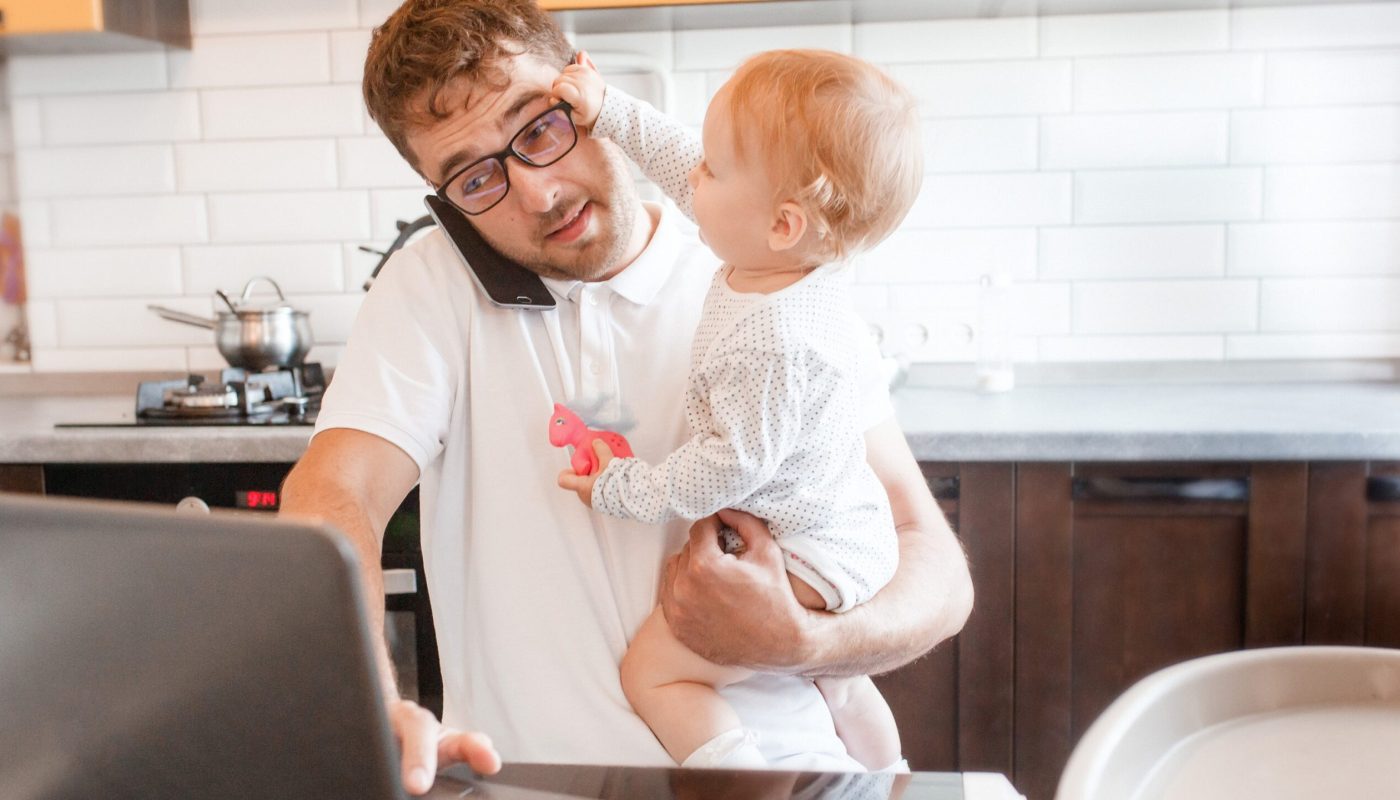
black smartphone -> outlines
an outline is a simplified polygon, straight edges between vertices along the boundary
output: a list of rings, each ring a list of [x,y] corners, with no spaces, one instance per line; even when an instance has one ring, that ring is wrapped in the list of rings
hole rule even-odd
[[[461,212],[435,195],[427,195],[424,200],[428,209],[470,271],[478,285],[492,302],[498,306],[531,309],[546,309],[555,307],[555,299],[538,275],[503,255],[489,245]]]

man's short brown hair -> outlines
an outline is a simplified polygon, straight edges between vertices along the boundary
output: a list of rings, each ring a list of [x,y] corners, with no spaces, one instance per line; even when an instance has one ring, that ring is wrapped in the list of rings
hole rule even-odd
[[[502,68],[503,59],[527,53],[561,68],[573,58],[573,49],[551,17],[532,0],[408,0],[373,32],[365,64],[363,94],[369,113],[398,151],[416,169],[422,170],[406,143],[409,131],[449,117],[453,110],[445,106],[443,95],[448,84],[459,78],[498,91],[509,85],[510,75]]]

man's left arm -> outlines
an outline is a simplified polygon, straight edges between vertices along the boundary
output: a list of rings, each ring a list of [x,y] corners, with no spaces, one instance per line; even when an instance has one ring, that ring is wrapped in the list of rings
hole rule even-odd
[[[662,592],[662,607],[676,636],[697,653],[716,663],[744,666],[766,672],[814,675],[852,675],[885,673],[914,660],[961,630],[971,609],[973,592],[965,554],[930,492],[896,421],[891,417],[866,432],[867,459],[888,494],[899,538],[900,563],[892,581],[869,601],[842,614],[808,610],[798,604],[789,587],[781,553],[761,520],[738,512],[721,512],[720,517],[743,536],[748,549],[740,556],[723,555],[716,539],[719,523],[713,517],[696,523],[689,542],[670,563]]]

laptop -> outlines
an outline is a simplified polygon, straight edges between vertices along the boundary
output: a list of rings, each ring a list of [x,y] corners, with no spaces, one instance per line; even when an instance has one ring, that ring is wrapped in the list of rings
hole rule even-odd
[[[191,515],[154,505],[0,494],[0,798],[7,800],[322,798],[406,798],[400,782],[398,751],[383,708],[354,549],[330,529],[246,511]],[[964,798],[958,774],[874,775],[835,773],[730,772],[628,767],[509,764],[498,775],[483,779],[461,764],[442,770],[428,798],[466,797],[503,800],[755,797],[955,799]]]
[[[0,798],[98,798],[401,797],[394,744],[381,701],[353,551],[348,543],[330,530],[249,513],[181,514],[159,506],[0,495]]]

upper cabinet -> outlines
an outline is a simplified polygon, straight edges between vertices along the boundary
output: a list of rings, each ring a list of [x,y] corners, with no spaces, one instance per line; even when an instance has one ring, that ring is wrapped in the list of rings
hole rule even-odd
[[[0,52],[29,54],[38,53],[68,53],[155,49],[167,46],[189,48],[191,43],[189,0],[0,0]]]
[[[556,18],[568,33],[607,33],[784,26],[793,24],[828,25],[958,19],[979,19],[1142,12],[1165,12],[1297,5],[1300,1],[1315,4],[1348,3],[1356,0],[540,0],[540,6],[556,13]]]

